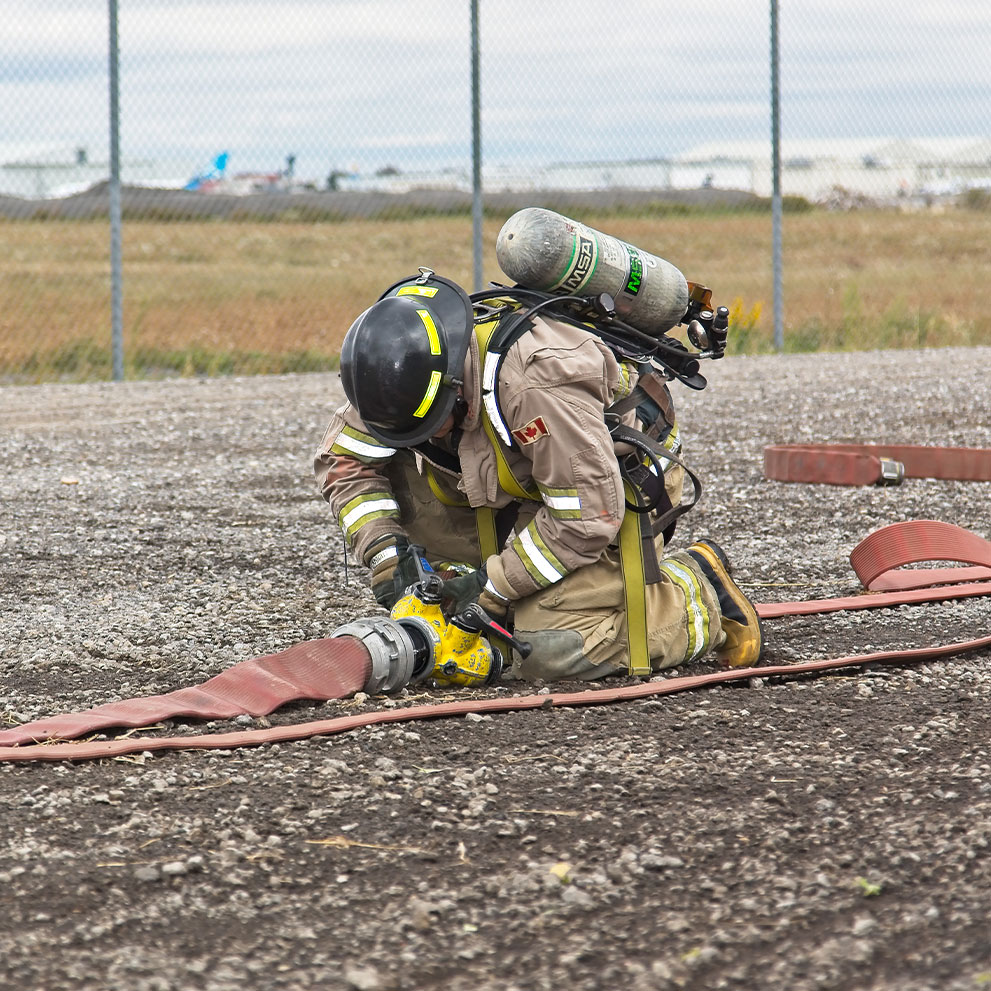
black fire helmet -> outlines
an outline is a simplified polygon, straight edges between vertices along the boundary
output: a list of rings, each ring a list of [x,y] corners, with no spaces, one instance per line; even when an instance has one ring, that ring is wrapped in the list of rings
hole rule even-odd
[[[371,435],[390,447],[411,447],[428,439],[440,429],[454,408],[459,386],[463,385],[464,365],[473,326],[472,305],[467,293],[454,283],[423,268],[420,275],[397,282],[355,320],[346,335],[341,348],[340,373],[345,393],[360,415]]]

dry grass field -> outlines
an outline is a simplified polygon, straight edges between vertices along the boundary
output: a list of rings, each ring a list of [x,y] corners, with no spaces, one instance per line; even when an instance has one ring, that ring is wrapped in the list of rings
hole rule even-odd
[[[471,223],[467,216],[432,216],[415,219],[330,222],[124,222],[124,351],[129,375],[294,371],[333,367],[341,337],[354,317],[392,281],[426,265],[468,286],[472,280]],[[991,212],[947,208],[944,212],[855,211],[786,213],[784,220],[784,309],[787,350],[823,350],[958,345],[991,342],[991,317],[983,293],[991,277]],[[105,377],[110,366],[109,237],[106,221],[0,221],[2,308],[0,312],[0,376],[9,381]],[[715,301],[733,309],[732,349],[750,352],[771,350],[772,275],[770,214],[762,212],[670,213],[649,215],[585,214],[580,219],[671,260],[691,279],[712,286]],[[485,279],[502,280],[493,249],[504,216],[485,219]]]

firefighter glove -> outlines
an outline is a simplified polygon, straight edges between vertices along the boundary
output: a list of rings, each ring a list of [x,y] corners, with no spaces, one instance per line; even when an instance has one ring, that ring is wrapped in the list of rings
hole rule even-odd
[[[405,593],[407,587],[417,581],[418,575],[416,564],[416,556],[406,537],[402,535],[391,534],[376,541],[369,550],[366,561],[371,570],[371,588],[376,601],[385,608],[390,610]],[[429,565],[422,561],[426,570],[430,570]]]
[[[484,566],[478,570],[445,581],[443,587],[443,597],[451,602],[453,613],[459,613],[468,605],[475,602],[493,619],[504,619],[511,601],[499,592],[488,577]]]

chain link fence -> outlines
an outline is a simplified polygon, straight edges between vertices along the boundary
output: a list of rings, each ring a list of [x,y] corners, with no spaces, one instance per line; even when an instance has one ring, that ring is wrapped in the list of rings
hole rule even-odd
[[[771,86],[769,6],[702,0],[688,7],[649,0],[539,5],[518,0],[287,0],[278,4],[249,0],[119,0],[118,38],[122,369],[126,377],[315,370],[333,367],[344,331],[387,285],[425,265],[473,289],[476,279],[505,281],[494,256],[497,231],[515,209],[549,206],[670,260],[732,310],[731,350],[758,351],[773,347]],[[861,348],[988,343],[991,328],[981,294],[991,275],[991,14],[982,0],[936,6],[910,0],[785,0],[779,13],[783,344],[786,349]],[[0,46],[0,231],[4,260],[0,270],[0,382],[112,376],[110,18],[117,0],[7,0]],[[477,53],[480,160],[473,159],[473,54]]]

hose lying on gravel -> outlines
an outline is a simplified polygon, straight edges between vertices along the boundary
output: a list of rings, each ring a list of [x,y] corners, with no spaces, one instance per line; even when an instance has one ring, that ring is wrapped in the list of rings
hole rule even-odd
[[[76,737],[113,726],[138,727],[181,715],[209,719],[264,715],[294,699],[342,699],[369,685],[374,662],[366,644],[352,635],[303,642],[278,653],[241,662],[202,684],[167,694],[110,703],[82,712],[35,721],[0,733],[0,761],[86,759],[162,749],[225,749],[337,733],[373,724],[496,711],[500,712],[557,706],[595,705],[677,692],[723,682],[760,677],[793,676],[843,667],[937,659],[991,646],[991,636],[942,646],[866,654],[795,664],[718,671],[704,675],[666,678],[637,685],[565,693],[468,700],[356,715],[295,725],[212,735],[86,741],[82,743],[41,742]],[[901,565],[931,559],[962,560],[984,567],[991,564],[991,542],[953,525],[932,521],[909,521],[882,528],[859,543],[850,557],[865,586],[880,583]],[[761,618],[892,605],[991,594],[991,582],[969,582],[929,589],[909,589],[836,599],[758,605]],[[952,568],[909,571],[901,586],[953,580],[954,575],[972,574],[973,569]]]

